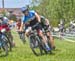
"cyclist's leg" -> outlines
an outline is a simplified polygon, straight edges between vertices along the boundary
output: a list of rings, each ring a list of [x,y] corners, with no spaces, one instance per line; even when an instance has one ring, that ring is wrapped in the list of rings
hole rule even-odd
[[[54,39],[50,32],[47,32],[47,36],[49,37],[49,41],[51,45],[51,48],[55,48]]]
[[[31,32],[31,26],[27,26],[25,29],[25,34],[28,38],[29,35],[30,30]]]
[[[19,36],[21,40],[21,33],[19,33]]]
[[[11,41],[13,41],[13,37],[10,30],[8,33],[8,35],[11,39]]]
[[[51,34],[50,30],[49,25],[45,25],[45,27],[43,27],[46,32],[49,39],[50,45],[51,43],[51,48],[54,48],[55,47],[54,43],[54,39],[52,35]]]
[[[14,40],[13,42],[13,37],[10,30],[9,32],[8,30],[7,35],[8,33],[9,42],[10,42],[12,47],[16,46],[15,45]]]
[[[22,33],[20,32],[18,32],[18,34],[21,40],[22,36],[21,38]]]
[[[44,35],[42,31],[42,28],[39,24],[36,28],[37,31],[39,35],[43,40],[42,40],[45,45],[48,51],[49,49],[50,51],[50,47],[49,47],[45,36]]]

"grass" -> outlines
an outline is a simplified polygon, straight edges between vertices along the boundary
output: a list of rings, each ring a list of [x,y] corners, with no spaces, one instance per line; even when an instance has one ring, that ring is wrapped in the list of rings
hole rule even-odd
[[[25,45],[22,43],[18,36],[16,32],[13,32],[14,40],[16,44],[16,46],[17,47],[13,48],[13,51],[8,53],[10,54],[6,57],[0,57],[0,61],[75,61],[75,43],[72,43],[65,41],[57,39],[55,39],[56,49],[56,50],[52,52],[56,53],[53,55],[47,54],[49,55],[38,56],[38,57],[33,54],[29,46],[28,41],[28,39]]]

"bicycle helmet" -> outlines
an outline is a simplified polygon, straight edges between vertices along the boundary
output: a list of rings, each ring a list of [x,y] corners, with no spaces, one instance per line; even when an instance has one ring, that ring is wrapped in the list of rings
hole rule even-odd
[[[22,7],[21,10],[23,12],[27,11],[28,9],[28,7]]]

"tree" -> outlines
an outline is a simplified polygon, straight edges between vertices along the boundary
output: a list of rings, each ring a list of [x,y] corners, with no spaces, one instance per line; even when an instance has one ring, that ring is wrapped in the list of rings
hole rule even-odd
[[[53,26],[57,26],[57,25],[60,20],[60,19],[64,19],[66,22],[66,23],[70,21],[71,20],[75,19],[74,16],[75,18],[75,0],[40,0],[40,5],[32,7],[34,8],[32,9],[35,9],[38,13],[39,11],[39,14],[43,15],[49,19],[50,19],[50,21]],[[35,2],[36,2],[36,0],[32,1]]]

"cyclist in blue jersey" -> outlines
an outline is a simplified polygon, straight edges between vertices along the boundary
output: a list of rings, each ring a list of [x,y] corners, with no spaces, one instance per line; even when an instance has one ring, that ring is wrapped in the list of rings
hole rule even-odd
[[[30,10],[30,12],[27,7],[23,7],[22,9],[21,7],[21,10],[24,15],[23,15],[21,24],[20,31],[24,31],[23,30],[24,25],[26,29],[26,32],[24,33],[28,34],[28,29],[31,29],[28,27],[32,27],[38,23],[40,23],[33,29],[36,29],[39,35],[39,37],[40,35],[43,40],[43,42],[45,45],[47,50],[50,51],[51,50],[49,46],[48,45],[47,41],[44,35],[43,36],[42,28],[40,24],[41,23],[41,19],[40,15],[38,15],[34,10]]]

